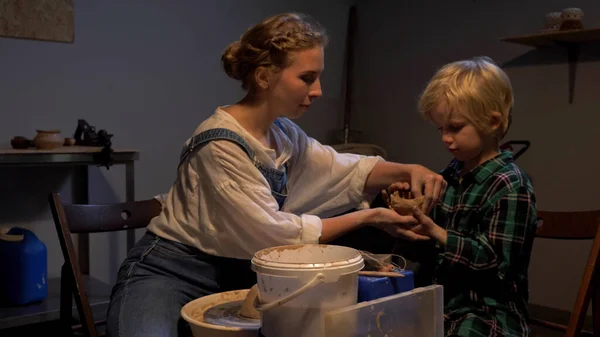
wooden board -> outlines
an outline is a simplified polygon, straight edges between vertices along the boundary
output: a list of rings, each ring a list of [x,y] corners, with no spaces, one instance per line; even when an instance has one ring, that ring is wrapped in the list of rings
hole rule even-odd
[[[74,0],[0,0],[0,36],[41,40],[64,42],[73,42],[74,38]]]
[[[526,35],[511,37],[506,37],[501,39],[502,41],[535,47],[542,47],[551,46],[560,43],[580,43],[600,41],[600,28],[592,28],[588,29],[559,31]]]

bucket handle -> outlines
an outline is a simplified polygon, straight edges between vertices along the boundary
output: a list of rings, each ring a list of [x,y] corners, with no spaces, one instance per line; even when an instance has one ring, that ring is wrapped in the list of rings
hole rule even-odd
[[[258,303],[258,297],[255,297],[254,302],[254,306],[257,311],[264,311],[269,310],[284,304],[292,300],[308,290],[319,284],[324,282],[326,278],[323,273],[318,273],[314,278],[304,285],[288,295],[269,303]]]

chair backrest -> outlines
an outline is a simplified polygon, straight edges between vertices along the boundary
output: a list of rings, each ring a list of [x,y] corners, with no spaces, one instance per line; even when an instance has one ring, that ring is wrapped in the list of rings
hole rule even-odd
[[[538,237],[557,239],[593,239],[600,225],[600,210],[595,210],[591,211],[579,211],[569,212],[547,211],[538,211],[538,229],[536,235]]]
[[[550,211],[538,211],[539,225],[535,236],[544,238],[573,240],[582,239],[593,239],[593,242],[574,306],[570,318],[568,326],[566,328],[566,337],[576,337],[581,333],[588,307],[591,300],[593,303],[592,308],[594,336],[600,336],[600,300],[600,287],[596,286],[600,281],[600,210],[594,210],[592,211],[558,212]]]
[[[161,209],[160,202],[154,199],[140,201],[108,204],[64,204],[60,202],[60,196],[57,194],[53,194],[54,204],[63,211],[64,217],[59,219],[61,223],[66,225],[67,229],[72,233],[93,233],[126,230],[142,228],[146,227],[151,219],[160,213]]]
[[[81,320],[81,324],[87,336],[97,336],[95,325],[74,244],[71,237],[71,233],[93,233],[134,229],[146,227],[153,218],[161,213],[161,203],[154,199],[132,202],[93,205],[81,204],[64,204],[58,193],[51,193],[49,197],[49,202],[65,262],[61,274],[61,320],[66,321],[70,320],[72,296],[74,296]]]

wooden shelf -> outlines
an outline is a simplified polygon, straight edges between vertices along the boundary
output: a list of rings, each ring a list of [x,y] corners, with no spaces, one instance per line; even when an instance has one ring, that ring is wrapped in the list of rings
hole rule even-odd
[[[48,279],[48,295],[46,299],[40,302],[26,305],[16,306],[12,306],[0,305],[0,335],[4,335],[3,329],[17,328],[40,323],[45,323],[59,320],[60,316],[60,277]],[[94,315],[98,315],[97,319],[105,319],[110,297],[112,286],[101,281],[89,275],[84,275],[84,283]],[[74,302],[72,310],[74,317],[78,315],[77,309]]]
[[[33,148],[23,149],[14,149],[7,146],[0,145],[0,167],[5,166],[31,166],[40,165],[44,166],[53,165],[67,165],[80,164],[95,165],[100,164],[104,165],[102,154],[102,147],[80,146],[64,146],[59,148],[48,150],[42,150]],[[131,149],[114,149],[110,156],[110,162],[107,164],[118,164],[130,162],[139,159],[139,151]]]
[[[567,58],[569,66],[569,103],[572,103],[574,99],[574,92],[576,73],[576,67],[578,62],[580,51],[580,46],[585,43],[600,42],[600,28],[591,28],[587,29],[583,29],[559,31],[547,32],[543,32],[535,34],[510,37],[501,38],[502,41],[512,43],[539,48],[557,46],[562,46],[566,47],[567,53]]]
[[[534,47],[543,47],[552,46],[558,44],[578,44],[590,42],[600,41],[600,28],[592,28],[590,29],[571,30],[563,31],[557,31],[511,37],[507,37],[500,39],[503,41],[518,44]]]

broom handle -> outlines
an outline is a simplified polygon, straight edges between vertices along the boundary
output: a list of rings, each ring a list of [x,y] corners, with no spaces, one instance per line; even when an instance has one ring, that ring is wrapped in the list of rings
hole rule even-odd
[[[352,88],[352,75],[354,47],[354,32],[356,24],[356,7],[351,5],[349,13],[347,35],[346,56],[345,81],[345,85],[344,92],[345,96],[344,115],[344,144],[349,143],[350,131],[351,110]]]

